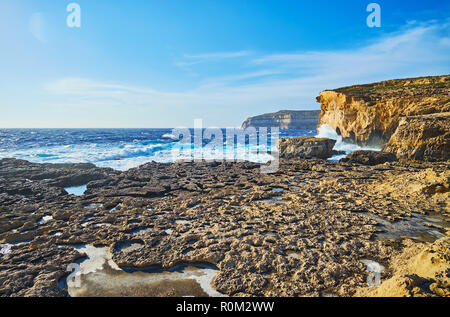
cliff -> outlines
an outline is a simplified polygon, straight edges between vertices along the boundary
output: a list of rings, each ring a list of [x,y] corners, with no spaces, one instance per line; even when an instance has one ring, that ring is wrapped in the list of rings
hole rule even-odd
[[[294,111],[284,110],[276,113],[270,113],[248,118],[242,125],[243,129],[250,127],[278,127],[281,129],[316,129],[318,119],[321,112],[319,110],[315,111]]]
[[[329,125],[347,141],[351,141],[364,145],[382,145],[387,143],[398,127],[401,117],[408,116],[417,116],[450,111],[450,75],[444,76],[426,77],[392,80],[364,85],[359,85],[332,90],[328,90],[321,93],[317,100],[321,105],[321,113],[319,119],[319,126],[325,124]]]

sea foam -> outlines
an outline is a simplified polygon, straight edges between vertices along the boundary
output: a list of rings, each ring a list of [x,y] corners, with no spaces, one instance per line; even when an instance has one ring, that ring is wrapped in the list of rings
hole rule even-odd
[[[326,125],[321,125],[318,129],[317,137],[322,138],[327,138],[332,139],[337,141],[334,148],[335,151],[343,151],[347,154],[340,155],[336,155],[331,158],[330,161],[338,161],[343,158],[347,155],[355,151],[360,150],[367,150],[380,151],[380,148],[370,147],[362,147],[355,144],[350,143],[343,141],[342,136],[337,133],[331,126],[324,124]]]

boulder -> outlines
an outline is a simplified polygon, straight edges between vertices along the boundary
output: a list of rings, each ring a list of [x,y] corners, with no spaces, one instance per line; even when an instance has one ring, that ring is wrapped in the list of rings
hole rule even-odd
[[[450,112],[419,116],[405,117],[401,118],[398,128],[389,140],[388,144],[383,147],[383,151],[395,154],[399,159],[405,160],[436,161],[446,161],[450,159]]]
[[[353,163],[372,166],[375,165],[383,164],[387,162],[392,162],[397,161],[395,154],[385,152],[360,150],[361,151],[356,151],[348,155],[344,158],[340,160],[340,162],[349,163]]]
[[[333,148],[337,142],[334,140],[325,138],[305,137],[301,137],[299,138],[282,138],[278,139],[277,144],[278,151],[281,158],[290,159],[304,159],[315,158],[326,159],[332,157],[334,153]]]

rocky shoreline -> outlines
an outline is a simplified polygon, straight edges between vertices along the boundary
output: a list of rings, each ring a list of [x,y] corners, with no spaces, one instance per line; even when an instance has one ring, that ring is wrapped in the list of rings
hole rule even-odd
[[[449,296],[449,235],[450,231],[449,188],[450,171],[448,162],[428,162],[369,162],[363,165],[356,160],[338,163],[317,159],[281,160],[278,172],[268,175],[260,173],[260,165],[255,163],[187,162],[167,164],[149,163],[125,172],[96,167],[90,164],[37,164],[14,159],[2,159],[0,165],[0,296],[68,296],[68,289],[62,283],[69,274],[67,267],[72,263],[84,263],[89,257],[79,245],[103,248],[110,258],[99,266],[106,270],[116,268],[107,275],[133,281],[131,274],[151,274],[156,269],[161,273],[178,266],[207,266],[212,273],[211,291],[226,296]],[[130,282],[123,284],[121,296],[180,296],[178,285],[198,296],[210,294],[193,278],[182,277],[164,286],[154,275],[147,275],[149,285],[137,288]],[[375,261],[385,267],[378,292],[367,286],[368,271],[363,259]],[[87,189],[83,196],[69,195],[64,188],[87,184]],[[106,294],[116,295],[113,284]],[[419,256],[422,262],[407,264]]]

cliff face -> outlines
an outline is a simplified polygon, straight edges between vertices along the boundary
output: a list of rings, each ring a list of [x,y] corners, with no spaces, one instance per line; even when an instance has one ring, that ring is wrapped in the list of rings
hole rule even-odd
[[[278,127],[281,129],[316,129],[318,119],[321,111],[291,111],[285,110],[274,113],[270,113],[248,118],[242,125],[243,129],[250,127]]]
[[[450,111],[450,75],[442,76],[392,80],[366,85],[359,85],[321,92],[317,100],[321,105],[322,110],[319,119],[319,126],[325,124],[329,125],[342,135],[345,140],[365,145],[381,145],[387,143],[399,125],[400,117],[407,116],[416,116]]]
[[[325,159],[329,158],[333,156],[333,148],[336,144],[336,140],[327,139],[327,138],[302,137],[298,138],[281,138],[277,140],[277,147],[281,158],[292,159],[302,159],[318,158]]]

